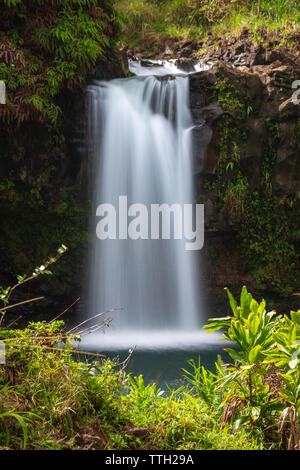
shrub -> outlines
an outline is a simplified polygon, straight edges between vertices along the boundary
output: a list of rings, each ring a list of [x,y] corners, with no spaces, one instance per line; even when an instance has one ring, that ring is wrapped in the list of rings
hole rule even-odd
[[[0,78],[6,82],[7,90],[7,105],[0,107],[0,121],[20,123],[30,119],[45,121],[54,126],[60,116],[61,111],[55,99],[61,89],[66,88],[72,89],[82,82],[91,68],[99,58],[103,58],[107,52],[115,43],[118,33],[118,29],[113,8],[109,1],[89,0],[39,1],[33,6],[30,0],[1,0],[0,37]]]
[[[224,409],[222,423],[233,420],[237,428],[243,425],[251,426],[254,432],[264,432],[266,439],[271,430],[279,429],[277,436],[279,446],[284,428],[288,436],[287,448],[300,449],[300,311],[291,313],[291,317],[285,316],[279,316],[273,311],[267,313],[265,301],[258,303],[247,290],[244,285],[241,295],[239,307],[228,289],[227,290],[233,315],[224,318],[212,319],[210,325],[205,326],[209,332],[224,329],[225,339],[233,343],[238,349],[226,348],[235,363],[228,366],[226,376],[219,378],[217,390],[223,388],[225,395],[222,405]],[[277,379],[274,385],[270,379],[273,373]]]

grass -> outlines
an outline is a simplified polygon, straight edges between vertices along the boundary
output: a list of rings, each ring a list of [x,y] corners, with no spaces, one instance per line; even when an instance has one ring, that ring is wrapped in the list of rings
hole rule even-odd
[[[299,31],[300,17],[299,5],[297,0],[262,0],[261,10],[258,14],[257,1],[216,0],[212,2],[205,0],[200,2],[196,0],[170,0],[166,1],[154,0],[122,0],[116,2],[116,6],[124,21],[123,38],[126,43],[132,46],[147,44],[148,35],[154,34],[156,42],[163,41],[166,36],[178,38],[190,39],[194,38],[206,40],[209,31],[213,37],[228,35],[238,36],[245,26],[254,34],[254,38],[259,42],[264,41],[266,31],[279,35],[282,44],[294,44],[293,33]]]
[[[5,343],[6,361],[0,368],[0,449],[102,449],[228,450],[299,449],[300,443],[299,351],[300,337],[300,312],[291,312],[289,317],[265,311],[266,301],[256,302],[244,286],[241,293],[239,306],[227,288],[232,315],[210,320],[209,331],[223,330],[223,337],[236,345],[235,349],[226,349],[234,363],[224,365],[220,358],[215,364],[215,371],[205,369],[200,362],[189,361],[188,368],[183,370],[183,385],[175,390],[162,391],[155,383],[146,385],[142,375],[133,377],[125,371],[127,360],[122,363],[102,357],[99,361],[87,362],[85,353],[74,350],[74,343],[80,339],[78,327],[66,333],[63,321],[30,323],[24,330],[0,329],[0,340]]]
[[[74,355],[69,348],[71,343],[66,340],[62,322],[48,323],[31,323],[25,330],[0,330],[0,337],[6,344],[6,364],[0,367],[0,448],[5,449],[154,449],[259,449],[262,445],[245,430],[234,431],[233,426],[227,425],[221,429],[212,412],[202,399],[193,395],[187,388],[172,392],[167,396],[153,384],[146,386],[142,377],[133,378],[124,371],[117,362],[106,359],[92,363],[84,362],[79,356],[74,361]],[[67,341],[67,348],[63,350],[55,349],[58,340]],[[135,428],[144,430],[144,435],[135,434]]]

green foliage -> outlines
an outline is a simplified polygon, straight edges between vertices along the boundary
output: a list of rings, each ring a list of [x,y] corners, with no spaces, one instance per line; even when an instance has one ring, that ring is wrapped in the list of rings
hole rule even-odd
[[[5,412],[0,413],[0,427],[5,427],[4,440],[4,448],[7,448],[10,444],[11,439],[11,435],[9,429],[9,425],[12,420],[15,420],[17,425],[22,429],[23,434],[23,438],[21,446],[21,449],[25,450],[27,442],[28,434],[28,425],[30,422],[30,417],[35,415],[32,413],[19,413],[11,411]]]
[[[233,434],[233,427],[227,426],[220,430],[215,420],[215,416],[201,399],[183,388],[178,391],[165,394],[154,384],[146,385],[142,376],[132,378],[123,371],[115,361],[105,360],[101,361],[83,362],[84,355],[72,350],[73,336],[65,331],[63,322],[48,322],[31,323],[23,330],[0,330],[0,337],[6,343],[6,363],[0,370],[0,446],[10,449],[119,449],[256,449],[260,446],[244,429]],[[137,426],[146,428],[146,439],[137,437],[130,433],[131,428]],[[65,349],[57,348],[63,341],[66,345]]]
[[[10,339],[6,331],[1,331],[1,337],[5,339],[6,349],[6,364],[0,376],[0,445],[10,448],[24,448],[26,444],[28,449],[43,449],[80,448],[79,441],[76,445],[75,426],[88,429],[92,421],[98,435],[102,435],[99,423],[99,413],[101,417],[101,427],[107,427],[107,431],[118,428],[118,421],[122,423],[116,398],[121,386],[121,377],[119,373],[114,373],[115,365],[108,360],[104,364],[75,362],[69,349],[62,350],[55,347],[58,343],[66,340],[62,322],[54,322],[50,325],[45,323],[31,324],[23,331],[16,330]],[[10,370],[16,371],[13,384],[11,380],[12,376],[7,372]],[[100,448],[105,446],[105,439],[99,439]],[[18,424],[23,424],[20,430]],[[67,340],[71,342],[71,335]]]
[[[130,392],[129,396],[128,401],[134,403],[134,407],[138,415],[147,415],[151,412],[151,408],[155,409],[155,405],[158,398],[163,395],[164,391],[156,387],[156,383],[146,386],[142,374],[137,377],[129,377],[128,381],[127,386]]]
[[[222,399],[222,395],[216,391],[216,385],[218,381],[225,373],[224,368],[224,364],[219,356],[218,361],[219,362],[215,363],[216,369],[216,374],[201,365],[199,356],[198,364],[193,360],[188,361],[188,363],[191,367],[191,371],[183,369],[184,374],[185,372],[184,378],[191,386],[191,393],[199,397],[209,406],[213,406],[217,407],[221,403]]]
[[[234,364],[229,366],[225,375],[219,379],[217,389],[223,389],[225,396],[222,405],[225,409],[223,414],[222,423],[234,420],[237,428],[243,425],[250,426],[256,434],[264,432],[266,440],[270,430],[283,429],[283,423],[287,424],[289,435],[288,447],[298,449],[300,442],[300,340],[300,311],[291,313],[291,319],[287,316],[277,316],[274,311],[267,313],[265,301],[256,302],[244,286],[242,290],[239,305],[227,288],[227,291],[233,316],[211,319],[211,323],[203,328],[209,328],[208,332],[222,330],[226,340],[233,342],[237,349],[227,348],[226,350],[234,360]],[[282,379],[274,386],[270,380],[270,373],[275,371],[278,378]],[[277,437],[279,446],[282,438],[279,433]]]
[[[300,311],[296,312],[291,311],[291,318],[286,316],[282,319],[274,336],[276,347],[269,351],[264,352],[267,357],[266,363],[274,363],[276,367],[283,369],[284,373],[280,374],[284,383],[279,394],[282,399],[286,402],[288,406],[294,406],[299,416],[300,416],[300,375],[299,371],[300,367]]]
[[[245,202],[247,193],[248,185],[247,178],[243,176],[239,171],[235,179],[235,180],[229,182],[228,187],[224,196],[224,213],[229,217],[236,220],[240,220],[244,216],[245,208]]]
[[[13,121],[19,124],[29,119],[35,119],[55,124],[61,116],[61,110],[55,98],[63,87],[71,89],[79,85],[86,77],[89,71],[98,59],[103,59],[105,55],[114,45],[117,38],[118,30],[115,20],[115,12],[110,3],[95,0],[83,1],[68,0],[46,1],[39,2],[33,7],[32,2],[25,0],[12,2],[0,1],[8,6],[3,10],[0,20],[0,78],[6,81],[7,91],[7,105],[0,108],[0,119],[9,123]]]
[[[122,16],[125,24],[124,37],[128,41],[142,42],[147,46],[143,39],[155,33],[157,39],[165,34],[189,38],[205,36],[209,29],[215,37],[227,31],[237,35],[244,26],[253,31],[258,40],[263,39],[263,27],[282,33],[287,32],[293,33],[300,21],[299,10],[297,0],[262,0],[260,12],[258,12],[258,2],[245,0],[240,1],[232,0],[169,0],[165,1],[153,0],[119,0],[114,3]]]
[[[184,387],[166,394],[162,394],[155,384],[145,385],[141,376],[129,381],[127,388],[129,393],[122,397],[123,410],[127,412],[132,423],[138,426],[145,427],[150,430],[150,436],[148,437],[147,448],[188,450],[193,449],[197,450],[222,449],[260,449],[260,444],[245,431],[241,428],[236,434],[230,425],[220,429],[217,419],[217,414],[192,388],[191,393]],[[114,449],[128,448],[128,441],[113,438]],[[207,372],[206,378],[211,374]],[[198,378],[193,379],[191,374],[192,382]]]
[[[244,107],[244,106],[239,97],[237,91],[234,86],[229,83],[227,79],[223,79],[218,81],[215,85],[215,88],[217,92],[217,98],[224,111],[238,111]]]
[[[241,152],[240,145],[236,141],[239,137],[240,131],[237,127],[237,123],[242,122],[246,115],[246,103],[242,102],[240,97],[235,88],[223,77],[215,85],[218,100],[222,107],[225,113],[219,119],[217,125],[219,140],[218,144],[219,152],[217,163],[217,168],[215,181],[210,185],[206,185],[206,189],[211,190],[216,190],[218,197],[218,204],[227,218],[235,221],[239,221],[243,218],[245,209],[245,202],[248,191],[248,182],[246,176],[241,172],[240,167]]]
[[[6,344],[6,363],[0,370],[0,446],[11,449],[23,448],[32,449],[76,449],[81,448],[112,449],[176,449],[180,450],[197,449],[260,449],[299,448],[300,378],[300,311],[284,317],[266,311],[265,301],[257,302],[244,286],[238,303],[227,288],[232,314],[225,317],[212,319],[206,327],[211,331],[223,330],[224,339],[234,345],[226,349],[233,360],[233,364],[224,364],[219,357],[215,372],[203,368],[200,362],[189,361],[190,370],[184,369],[185,384],[176,390],[170,390],[166,393],[157,387],[156,383],[146,385],[142,376],[134,377],[127,375],[117,362],[108,360],[83,362],[81,352],[74,361],[76,353],[73,349],[74,340],[80,340],[78,335],[66,332],[62,321],[31,323],[23,330],[0,330],[0,338]],[[130,430],[140,426],[146,435],[138,437]],[[66,344],[64,350],[57,347],[62,343]],[[86,441],[81,437],[87,435]]]
[[[50,252],[55,252],[62,239],[72,252],[72,265],[70,265],[70,257],[69,253],[54,268],[55,273],[65,276],[67,272],[75,277],[79,273],[82,260],[82,254],[78,252],[87,240],[88,211],[83,207],[83,203],[79,201],[79,188],[74,188],[71,194],[67,193],[63,187],[57,187],[45,178],[37,184],[33,184],[31,190],[23,186],[23,192],[19,189],[18,185],[11,180],[3,181],[0,185],[0,204],[3,221],[1,226],[3,247],[0,251],[0,258],[2,267],[0,277],[0,283],[14,282],[15,272],[24,272],[29,269],[31,273],[42,260],[46,260]]]
[[[279,123],[273,119],[267,118],[265,122],[268,134],[260,163],[259,182],[255,181],[256,191],[251,191],[251,174],[247,179],[241,160],[244,150],[244,135],[247,139],[247,125],[250,120],[249,109],[251,113],[255,112],[249,100],[238,93],[239,87],[234,87],[226,76],[220,76],[215,85],[216,96],[224,111],[218,120],[217,125],[218,148],[216,173],[214,180],[205,185],[205,191],[213,191],[210,197],[215,198],[215,206],[227,219],[236,224],[238,235],[242,269],[253,276],[259,289],[264,290],[268,289],[285,295],[290,293],[298,287],[300,281],[299,274],[299,245],[300,223],[298,215],[299,209],[299,195],[282,196],[273,190],[273,172],[277,154],[277,148],[282,138],[282,129]],[[296,121],[295,136],[298,130]]]
[[[300,228],[297,213],[298,201],[293,197],[293,203],[285,199],[279,200],[264,191],[261,193],[256,192],[248,195],[245,201],[244,217],[240,227],[241,251],[245,267],[251,270],[257,281],[258,287],[262,289],[270,289],[288,294],[296,287],[298,282],[297,273],[297,268],[299,261],[299,252],[297,248],[299,241]]]

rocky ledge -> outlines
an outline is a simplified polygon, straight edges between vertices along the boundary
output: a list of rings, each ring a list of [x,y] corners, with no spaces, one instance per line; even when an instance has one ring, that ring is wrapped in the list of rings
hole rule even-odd
[[[195,39],[189,40],[178,39],[167,36],[158,39],[156,35],[149,33],[145,41],[145,45],[130,49],[131,48],[125,47],[122,52],[131,58],[141,59],[164,60],[174,59],[178,61],[178,65],[187,71],[191,71],[191,65],[198,63],[199,61],[208,62],[222,61],[231,64],[236,67],[241,66],[252,67],[258,65],[269,65],[275,62],[280,62],[281,65],[291,65],[295,66],[300,65],[300,33],[296,32],[285,37],[283,34],[275,33],[271,33],[264,30],[260,31],[260,40],[258,43],[253,33],[246,28],[244,28],[239,36],[235,36],[228,34],[214,38],[209,32],[207,40],[199,40]],[[281,44],[293,43],[293,47],[288,47]]]
[[[252,275],[252,269],[245,267],[245,262],[241,262],[242,255],[239,247],[241,222],[247,220],[247,214],[243,214],[243,199],[246,193],[257,194],[267,191],[276,204],[289,200],[299,207],[300,181],[299,123],[300,109],[292,84],[300,77],[300,68],[296,59],[294,63],[287,53],[285,60],[276,59],[271,63],[261,63],[235,66],[231,61],[216,60],[210,70],[192,74],[190,78],[190,93],[191,109],[195,125],[193,132],[195,168],[195,175],[198,201],[206,201],[206,241],[204,254],[207,270],[203,281],[209,289],[216,293],[226,285],[238,290],[245,282],[251,290],[257,287],[256,277]],[[238,181],[239,175],[248,185],[243,194],[238,192],[238,187],[233,181]],[[232,189],[236,190],[237,201],[232,200]],[[253,242],[249,234],[249,243]]]

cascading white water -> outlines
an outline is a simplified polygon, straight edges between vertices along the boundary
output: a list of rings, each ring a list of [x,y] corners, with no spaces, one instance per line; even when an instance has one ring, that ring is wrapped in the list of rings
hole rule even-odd
[[[95,183],[93,232],[96,233],[96,208],[99,204],[108,203],[118,209],[120,196],[127,196],[128,206],[135,203],[143,204],[148,207],[152,204],[187,204],[193,202],[193,188],[191,140],[192,121],[189,106],[189,80],[187,75],[167,75],[163,68],[145,68],[135,65],[133,70],[138,76],[97,83],[88,88],[89,104],[89,139],[95,165],[97,166]],[[155,338],[158,332],[165,337],[198,330],[201,323],[196,252],[184,250],[184,240],[119,239],[113,240],[100,240],[95,237],[91,259],[89,294],[89,313],[93,314],[115,307],[122,307],[123,311],[112,313],[113,322],[105,340],[115,344],[124,334],[138,343],[143,343],[142,338]]]

